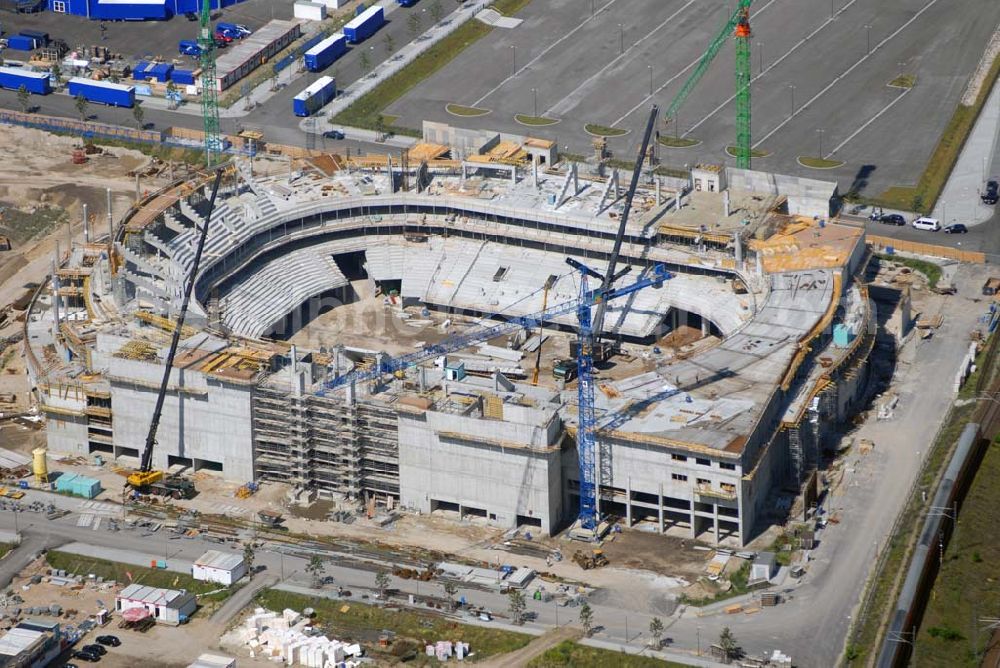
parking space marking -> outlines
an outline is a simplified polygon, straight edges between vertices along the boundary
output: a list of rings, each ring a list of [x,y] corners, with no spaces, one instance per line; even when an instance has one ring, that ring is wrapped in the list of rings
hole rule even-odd
[[[590,84],[627,55],[635,48],[669,23],[685,10],[697,2],[699,0],[690,0],[674,12],[644,36],[634,42],[618,56],[613,59],[571,91],[558,103],[545,111],[543,116],[550,116],[550,114],[560,115],[577,104],[577,101],[569,99]]]
[[[844,146],[892,107],[910,92],[913,88],[908,88],[904,90],[895,98],[886,105],[867,121],[852,133],[823,157],[827,159],[832,156]]]
[[[587,23],[601,15],[605,10],[618,0],[609,0],[609,2],[579,24],[573,29],[551,44],[535,57],[502,81],[496,86],[469,106],[477,107],[481,103],[490,96],[519,74],[529,68],[536,62],[565,40],[584,27]]]
[[[841,14],[853,5],[858,0],[849,0],[835,15],[824,20],[822,24],[799,41],[756,76],[751,77],[751,85],[774,68],[778,66],[789,56],[839,18]],[[735,94],[729,97],[683,133],[685,137],[711,118],[734,100],[736,96]]]
[[[645,106],[650,100],[661,92],[672,83],[685,74],[699,63],[704,54],[702,54],[654,90],[653,95],[647,95],[638,103],[611,124],[611,127],[617,127],[629,116],[641,107]],[[762,13],[777,0],[769,0],[768,2],[754,10],[754,17]]]
[[[873,55],[886,44],[902,32],[920,17],[925,12],[938,2],[938,0],[931,0],[898,28],[874,46],[871,51],[856,61],[800,107],[769,132],[753,144],[753,149],[758,147],[777,132],[849,74]]]

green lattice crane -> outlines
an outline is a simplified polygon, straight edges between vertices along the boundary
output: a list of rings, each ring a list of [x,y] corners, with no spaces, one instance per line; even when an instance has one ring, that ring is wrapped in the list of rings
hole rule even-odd
[[[677,112],[708,69],[710,65],[730,36],[735,38],[736,64],[736,140],[735,147],[737,166],[741,168],[751,168],[751,74],[750,39],[752,35],[749,20],[749,9],[752,0],[739,0],[738,7],[721,30],[712,41],[667,109],[665,119],[667,123],[677,118]]]
[[[201,104],[203,117],[206,166],[210,168],[221,159],[222,147],[220,128],[216,74],[216,50],[210,15],[210,0],[203,0],[201,11],[198,44],[200,48],[201,86]]]

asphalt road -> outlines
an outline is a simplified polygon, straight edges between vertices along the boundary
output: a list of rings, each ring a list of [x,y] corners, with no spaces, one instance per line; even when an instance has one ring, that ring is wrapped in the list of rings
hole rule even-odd
[[[864,193],[876,194],[890,185],[915,183],[1000,17],[1000,4],[988,0],[970,0],[960,3],[937,0],[829,1],[757,0],[752,7],[752,45],[753,101],[753,137],[772,156],[756,161],[756,169],[840,180],[844,191],[866,165]],[[426,118],[469,127],[524,133],[530,130],[512,120],[515,114],[537,113],[560,119],[559,125],[531,129],[530,134],[556,140],[572,153],[591,154],[591,138],[582,129],[587,122],[630,129],[630,134],[608,142],[617,157],[633,159],[643,118],[653,100],[665,109],[729,13],[733,4],[724,0],[644,2],[640,0],[596,0],[597,15],[591,19],[591,2],[553,0],[531,3],[516,15],[525,22],[514,30],[497,29],[389,108],[407,126]],[[704,143],[692,149],[663,149],[661,157],[672,165],[725,161],[724,148],[734,142],[734,52],[727,44],[680,111],[679,130]],[[834,157],[847,162],[841,169],[821,171],[800,167],[796,157],[821,153],[826,154],[839,146]],[[490,109],[488,116],[458,119],[444,111],[448,101]],[[918,84],[909,92],[886,85],[900,73],[916,74]]]
[[[902,240],[958,248],[971,251],[980,251],[987,254],[987,261],[992,264],[1000,261],[1000,206],[998,206],[992,218],[977,225],[968,227],[969,231],[965,234],[948,234],[915,229],[911,225],[897,226],[871,222],[865,218],[849,216],[845,217],[842,222],[865,227],[870,235],[884,236]]]

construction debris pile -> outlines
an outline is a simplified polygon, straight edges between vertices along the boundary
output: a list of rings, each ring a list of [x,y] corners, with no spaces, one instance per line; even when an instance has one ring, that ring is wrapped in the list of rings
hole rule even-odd
[[[361,663],[355,660],[364,654],[360,644],[343,642],[323,636],[312,626],[309,618],[291,609],[286,609],[280,614],[257,607],[236,632],[240,642],[249,647],[251,657],[259,656],[276,661],[283,661],[287,665],[305,666],[311,668],[353,668]]]

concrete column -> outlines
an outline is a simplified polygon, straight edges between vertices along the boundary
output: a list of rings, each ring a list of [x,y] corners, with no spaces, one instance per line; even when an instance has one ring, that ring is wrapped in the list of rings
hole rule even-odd
[[[701,320],[701,332],[702,338],[707,337],[709,333],[709,321],[703,316]]]
[[[631,500],[631,476],[628,476],[626,482],[626,526],[629,528],[633,527]]]
[[[73,236],[72,237],[71,221],[67,220],[67,249],[70,254],[72,252]]]
[[[579,193],[578,170],[575,161],[572,165],[572,171],[574,192],[574,196],[578,195]]]
[[[532,160],[532,184],[534,188],[538,188],[538,157],[533,155]]]
[[[355,381],[351,380],[345,390],[345,406],[353,406],[356,401],[356,390]]]
[[[516,180],[516,170],[517,172],[516,166],[512,165],[511,168],[511,184],[512,186],[516,185],[517,181]]]
[[[714,532],[716,544],[720,543],[719,526],[719,521],[718,504],[714,502],[713,507],[714,515],[713,519],[714,527]]]
[[[59,298],[58,289],[59,291],[59,282],[56,272],[58,265],[58,245],[57,243],[56,256],[52,262],[51,279],[52,301],[52,308],[54,324],[53,333],[54,336],[58,334],[60,321]]]
[[[84,242],[89,244],[89,227],[88,210],[88,206],[85,202],[82,208],[83,218],[83,222]]]
[[[659,533],[663,534],[665,530],[664,523],[664,509],[663,486],[661,482],[658,486],[658,525]]]
[[[730,194],[728,190],[723,191],[723,202],[724,216],[727,217],[730,215]]]
[[[300,396],[301,385],[298,381],[297,364],[297,347],[293,344],[290,351],[290,378],[295,396]]]
[[[697,535],[697,526],[696,505],[694,497],[693,490],[691,490],[691,494],[689,498],[690,526],[690,538],[695,539]]]
[[[107,217],[109,237],[109,249],[113,244],[113,222],[112,199],[112,193],[111,188],[106,188],[106,199]]]
[[[655,178],[655,195],[656,205],[659,206],[661,205],[661,183],[659,178]]]
[[[734,248],[735,260],[737,264],[737,268],[741,268],[743,261],[743,244],[741,236],[737,233],[734,237]]]

